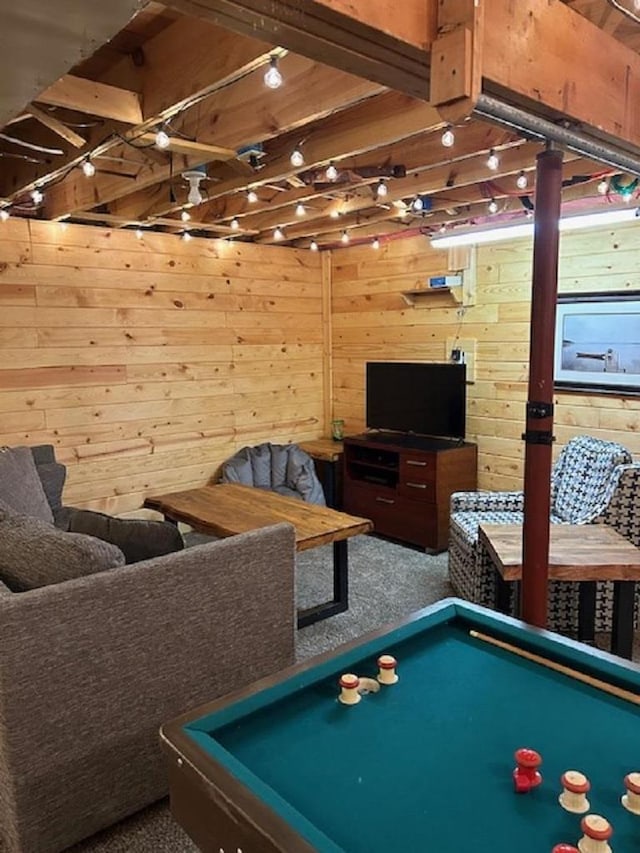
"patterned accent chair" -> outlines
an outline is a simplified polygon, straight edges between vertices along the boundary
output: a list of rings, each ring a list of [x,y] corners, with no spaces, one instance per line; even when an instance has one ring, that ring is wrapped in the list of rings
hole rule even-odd
[[[569,523],[573,524],[608,523],[636,545],[640,544],[640,474],[640,463],[633,463],[629,451],[620,444],[586,436],[579,436],[570,440],[561,452],[553,468],[551,478],[551,523]],[[495,570],[489,554],[478,542],[478,526],[482,523],[501,524],[523,523],[524,494],[521,490],[501,492],[455,492],[451,498],[449,561],[449,579],[457,595],[470,601],[495,608]],[[549,628],[563,634],[576,635],[578,626],[578,584],[550,580],[548,607]],[[597,583],[596,602],[596,631],[610,631],[613,594],[613,584],[609,582]],[[640,610],[640,593],[636,591],[636,623]]]

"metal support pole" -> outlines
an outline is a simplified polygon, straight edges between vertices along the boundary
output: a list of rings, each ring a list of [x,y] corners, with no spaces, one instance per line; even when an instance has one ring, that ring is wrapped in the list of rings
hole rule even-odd
[[[547,616],[550,498],[550,477],[552,464],[553,392],[553,371],[559,239],[562,179],[562,155],[560,151],[548,148],[537,156],[531,316],[530,361],[525,441],[523,554],[522,587],[522,619],[541,628],[546,626]]]

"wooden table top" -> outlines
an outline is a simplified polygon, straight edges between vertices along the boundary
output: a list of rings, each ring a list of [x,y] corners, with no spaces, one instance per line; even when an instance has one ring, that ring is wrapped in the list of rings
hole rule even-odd
[[[184,522],[201,532],[223,537],[230,536],[281,522],[289,522],[296,528],[296,550],[301,551],[371,531],[374,526],[369,519],[352,516],[342,512],[280,495],[272,491],[236,484],[215,484],[189,490],[145,498],[144,506],[161,512],[167,517],[177,522]]]
[[[549,578],[556,580],[581,581],[604,580],[640,580],[640,549],[607,524],[570,525],[566,524],[550,524]],[[522,571],[522,525],[480,524],[479,535],[504,580],[520,580]]]
[[[334,440],[331,438],[320,438],[311,440],[299,442],[298,446],[314,458],[319,460],[335,462],[340,458],[343,453],[343,442]]]

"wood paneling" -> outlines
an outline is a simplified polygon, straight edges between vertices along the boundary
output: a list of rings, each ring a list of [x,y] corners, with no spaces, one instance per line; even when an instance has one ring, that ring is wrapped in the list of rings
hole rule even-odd
[[[355,246],[333,253],[333,361],[334,417],[344,418],[346,435],[364,430],[364,367],[366,360],[446,360],[447,338],[476,340],[476,382],[468,385],[467,438],[478,443],[479,488],[501,489],[522,488],[524,446],[520,436],[524,430],[528,375],[531,262],[531,241],[524,239],[477,249],[477,292],[475,305],[460,307],[447,293],[433,295],[426,309],[411,308],[401,299],[401,290],[426,286],[429,276],[447,272],[447,253],[432,249],[426,236],[389,242],[376,252],[368,246]],[[640,234],[634,225],[562,235],[559,292],[640,291]],[[622,442],[638,458],[640,454],[640,398],[563,392],[556,395],[555,454],[575,434],[585,433]]]
[[[58,457],[69,466],[65,500],[69,503],[115,513],[137,513],[148,493],[203,485],[214,477],[221,462],[241,446],[267,441],[284,443],[316,437],[323,432],[325,417],[321,258],[313,252],[200,239],[184,242],[175,235],[148,233],[139,241],[131,231],[10,219],[0,227],[0,444],[55,443]]]

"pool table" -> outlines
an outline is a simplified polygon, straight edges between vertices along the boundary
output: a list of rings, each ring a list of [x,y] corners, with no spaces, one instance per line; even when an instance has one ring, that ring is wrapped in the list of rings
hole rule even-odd
[[[612,849],[618,853],[640,850],[640,818],[621,806],[625,774],[640,770],[640,669],[631,663],[457,599],[446,599],[400,624],[289,669],[250,688],[198,708],[161,727],[161,741],[168,755],[172,812],[201,850],[216,853],[283,851],[447,853],[549,853],[560,841],[575,844],[581,836],[580,815],[567,812],[558,803],[561,773],[569,769],[582,771],[591,782],[589,812],[604,815],[613,825]],[[378,658],[384,653],[396,657],[398,682],[363,695],[356,705],[338,702],[340,676],[346,672],[376,679]],[[514,751],[523,746],[541,753],[543,783],[524,794],[513,790]]]

